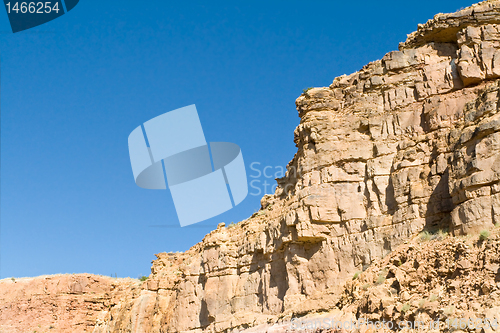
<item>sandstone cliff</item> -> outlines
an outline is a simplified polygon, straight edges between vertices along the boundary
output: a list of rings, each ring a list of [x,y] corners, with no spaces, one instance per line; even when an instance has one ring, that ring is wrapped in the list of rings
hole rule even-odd
[[[79,333],[84,332],[92,332],[97,322],[106,315],[106,310],[118,303],[135,290],[140,290],[141,283],[134,279],[116,279],[108,277],[88,274],[61,275],[44,276],[33,278],[22,278],[18,279],[12,278],[0,280],[0,333],[65,332]]]
[[[435,233],[423,232],[402,244],[388,256],[373,264],[364,272],[356,272],[347,283],[336,308],[327,312],[313,313],[272,324],[264,324],[242,331],[242,333],[290,333],[294,332],[313,333],[364,333],[373,332],[388,333],[396,331],[413,332],[453,332],[457,333],[470,332],[500,332],[500,226],[496,226],[491,232],[455,237],[441,230]]]
[[[301,122],[295,131],[296,152],[274,195],[263,197],[261,211],[234,226],[221,225],[188,251],[181,254],[160,253],[153,263],[151,276],[140,288],[133,288],[103,312],[93,332],[232,332],[322,311],[341,311],[344,315],[369,313],[378,318],[392,315],[383,309],[393,304],[392,314],[401,316],[401,302],[412,299],[402,294],[415,286],[409,285],[397,291],[391,302],[376,303],[365,289],[361,294],[352,280],[355,273],[364,271],[358,281],[368,281],[388,258],[405,252],[406,243],[424,230],[433,233],[446,230],[455,237],[468,234],[475,235],[500,223],[500,26],[500,0],[483,2],[453,14],[440,14],[417,29],[399,48],[353,74],[336,78],[329,87],[309,89],[295,101]],[[427,248],[429,256],[408,253],[406,262],[431,261],[442,251],[452,263],[455,251],[437,246]],[[431,282],[423,280],[422,294],[430,293]],[[478,272],[487,268],[472,263]],[[428,316],[442,315],[438,312],[428,312]],[[490,305],[499,306],[497,297]],[[489,264],[499,264],[490,258]]]
[[[366,271],[346,284],[346,288],[338,305],[343,310],[336,313],[338,317],[364,318],[373,322],[385,320],[393,322],[395,327],[400,322],[410,321],[418,331],[450,332],[463,330],[473,332],[487,332],[500,331],[500,228],[496,227],[491,234],[473,235],[451,237],[445,233],[430,235],[425,233],[404,244],[396,251],[371,267]],[[391,332],[387,329],[379,331]]]
[[[398,51],[391,52],[353,74],[336,78],[329,87],[311,89],[298,98],[296,103],[301,121],[294,134],[298,150],[274,195],[263,197],[261,212],[233,227],[220,226],[187,252],[179,255],[160,253],[152,268],[152,273],[142,292],[112,308],[104,322],[96,327],[95,332],[134,331],[134,327],[147,327],[150,332],[225,332],[312,312],[332,309],[338,304],[345,281],[387,255],[406,240],[423,230],[447,229],[455,235],[478,232],[500,223],[500,114],[498,110],[500,75],[500,1],[487,1],[452,14],[439,14],[408,37]],[[128,310],[134,307],[149,312],[140,316]]]

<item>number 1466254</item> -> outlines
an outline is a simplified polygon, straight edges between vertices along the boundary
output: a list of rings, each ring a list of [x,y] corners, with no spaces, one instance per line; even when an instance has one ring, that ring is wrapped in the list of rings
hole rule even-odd
[[[58,13],[60,9],[57,1],[55,3],[51,2],[12,2],[14,3],[8,2],[6,5],[7,11],[9,14],[13,12],[14,13],[19,13],[26,14],[24,13],[37,14],[48,14],[52,12]]]

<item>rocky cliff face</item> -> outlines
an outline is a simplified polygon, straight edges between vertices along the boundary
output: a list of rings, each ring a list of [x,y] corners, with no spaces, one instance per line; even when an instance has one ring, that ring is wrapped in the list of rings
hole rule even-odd
[[[354,74],[336,78],[329,87],[311,89],[298,98],[296,103],[301,121],[294,134],[298,150],[274,195],[262,198],[262,209],[252,217],[232,227],[220,226],[187,252],[177,255],[162,253],[153,264],[152,273],[142,292],[113,307],[104,321],[96,327],[95,332],[137,331],[137,327],[146,327],[151,332],[226,332],[309,312],[332,309],[339,300],[344,283],[359,271],[385,256],[407,239],[423,230],[447,229],[455,235],[478,232],[500,222],[500,114],[498,110],[500,75],[500,1],[487,1],[452,14],[439,14],[408,37],[398,51],[390,52],[381,60],[370,63]]]
[[[63,275],[43,276],[34,278],[8,279],[0,280],[0,333],[53,332],[70,332],[75,333],[92,332],[97,322],[106,316],[106,310],[118,303],[136,290],[140,290],[141,283],[134,279],[116,279],[108,277],[85,274],[79,274],[71,275]]]
[[[296,100],[301,121],[295,132],[295,141],[298,149],[274,195],[263,197],[261,211],[234,226],[221,225],[188,251],[181,254],[158,253],[147,282],[124,293],[101,313],[93,332],[232,332],[313,312],[328,311],[340,306],[350,307],[361,314],[369,305],[353,293],[352,278],[355,272],[368,270],[363,279],[369,279],[371,270],[397,248],[423,230],[434,232],[447,229],[452,235],[475,234],[500,222],[500,0],[483,2],[453,14],[439,14],[408,37],[398,51],[391,52],[353,74],[336,78],[329,87],[310,89]]]
[[[500,227],[489,233],[456,237],[451,237],[443,232],[432,235],[425,233],[400,246],[397,250],[348,282],[338,306],[342,311],[335,312],[336,318],[361,318],[367,321],[389,321],[399,328],[399,323],[410,322],[417,332],[500,332]],[[391,332],[390,327],[376,332]]]

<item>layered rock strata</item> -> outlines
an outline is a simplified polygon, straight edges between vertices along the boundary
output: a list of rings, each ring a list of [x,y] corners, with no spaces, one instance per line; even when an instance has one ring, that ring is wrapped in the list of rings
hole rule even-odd
[[[233,227],[220,226],[184,254],[159,254],[153,264],[151,276],[141,293],[111,308],[103,322],[96,327],[95,332],[135,331],[135,327],[148,327],[148,332],[230,332],[281,318],[332,308],[337,304],[344,284],[352,276],[388,254],[405,240],[423,230],[447,229],[455,235],[491,228],[500,221],[500,114],[499,110],[500,72],[500,1],[487,1],[452,14],[440,14],[419,28],[395,51],[351,74],[336,78],[329,87],[310,89],[296,100],[300,123],[294,134],[298,150],[273,196],[264,196],[260,212]]]
[[[97,322],[106,317],[107,310],[137,291],[141,291],[141,283],[134,279],[118,279],[88,274],[61,275],[44,276],[33,278],[12,278],[0,280],[0,333],[53,332],[70,332],[75,333],[92,332]]]
[[[500,228],[494,228],[493,232],[457,237],[451,237],[443,233],[432,235],[424,234],[401,246],[396,251],[354,278],[347,284],[339,305],[343,312],[337,312],[337,318],[363,318],[364,322],[391,321],[396,328],[407,326],[415,328],[417,332],[455,332],[459,331],[478,332],[500,332]],[[388,326],[378,332],[391,332]],[[362,330],[351,330],[355,333]],[[412,323],[408,325],[400,323]]]
[[[405,242],[388,256],[373,264],[365,272],[356,272],[347,283],[336,308],[328,312],[314,313],[271,324],[264,324],[239,332],[243,333],[291,333],[295,332],[310,333],[365,333],[370,332],[389,333],[401,331],[408,332],[500,332],[500,226],[487,233],[454,237],[442,231],[431,233],[424,232]]]
[[[412,33],[399,49],[365,66],[358,72],[336,78],[329,87],[309,89],[295,101],[301,121],[294,134],[297,151],[275,193],[264,197],[261,210],[252,217],[233,226],[221,225],[188,251],[180,254],[161,253],[153,263],[151,275],[145,283],[131,282],[114,286],[110,281],[92,282],[93,276],[82,277],[82,294],[72,294],[70,277],[36,278],[33,289],[23,281],[0,281],[0,295],[3,299],[0,315],[0,331],[16,332],[17,327],[36,329],[32,324],[61,332],[78,331],[63,325],[73,315],[80,331],[109,332],[233,332],[318,311],[329,311],[339,306],[351,307],[361,314],[373,304],[345,291],[353,290],[352,277],[357,272],[374,269],[375,264],[422,230],[446,230],[455,236],[478,233],[500,223],[500,0],[483,2],[453,14],[439,14]],[[55,315],[61,327],[46,327],[51,319],[38,323],[36,318],[48,318]],[[16,311],[29,320],[31,326],[19,326]],[[379,306],[377,316],[390,316]],[[49,295],[57,295],[55,302]]]

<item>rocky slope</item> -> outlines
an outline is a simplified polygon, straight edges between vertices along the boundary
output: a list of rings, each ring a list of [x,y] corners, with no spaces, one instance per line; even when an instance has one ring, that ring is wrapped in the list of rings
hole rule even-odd
[[[308,314],[335,311],[347,316],[369,313],[373,318],[406,317],[414,308],[412,293],[417,292],[423,298],[438,284],[446,287],[448,274],[455,269],[460,238],[450,238],[449,245],[431,247],[399,256],[402,266],[389,266],[385,279],[389,281],[405,274],[423,276],[418,286],[399,281],[401,289],[386,302],[380,286],[360,293],[356,284],[372,279],[374,272],[421,231],[447,230],[452,236],[475,235],[500,223],[500,114],[498,105],[500,86],[500,0],[483,2],[453,14],[439,14],[408,37],[398,51],[391,52],[353,74],[336,78],[329,87],[310,89],[295,101],[301,122],[295,131],[296,152],[274,195],[263,197],[261,211],[234,226],[221,225],[188,251],[181,254],[158,254],[148,281],[139,288],[131,289],[103,313],[93,332],[234,332],[294,318]],[[470,266],[485,277],[489,268],[479,265],[481,260],[497,265],[485,246],[474,250],[477,255],[469,258]],[[464,295],[460,286],[454,285],[460,308],[474,309],[473,302]],[[423,261],[422,267],[431,267],[440,256],[447,261],[430,271],[423,272],[413,263]],[[498,297],[491,302],[478,303],[480,307],[498,306]],[[366,272],[353,282],[353,275],[361,270]],[[470,292],[487,292],[471,286]],[[449,270],[441,275],[441,265]],[[437,314],[429,311],[429,319]]]
[[[97,322],[106,315],[106,310],[118,303],[134,290],[140,288],[141,284],[138,280],[130,279],[116,279],[108,277],[85,274],[66,275],[43,276],[34,278],[22,278],[18,279],[12,278],[0,280],[0,333],[65,332],[79,333],[84,332],[92,332]]]
[[[401,246],[397,251],[371,267],[347,284],[338,306],[343,310],[344,317],[363,318],[371,322],[392,321],[395,327],[399,327],[399,323],[409,323],[420,331],[450,332],[455,331],[485,332],[500,331],[500,228],[496,227],[492,234],[472,235],[461,237],[450,237],[445,234],[428,235],[424,234]]]
[[[263,332],[274,333],[309,332],[313,333],[368,332],[388,332],[401,331],[405,328],[412,328],[414,332],[500,332],[500,226],[496,226],[491,233],[454,237],[441,230],[433,234],[424,232],[405,242],[385,258],[373,264],[365,272],[356,272],[346,284],[337,306],[332,310],[309,314],[272,324],[264,324],[242,332],[246,333]]]

